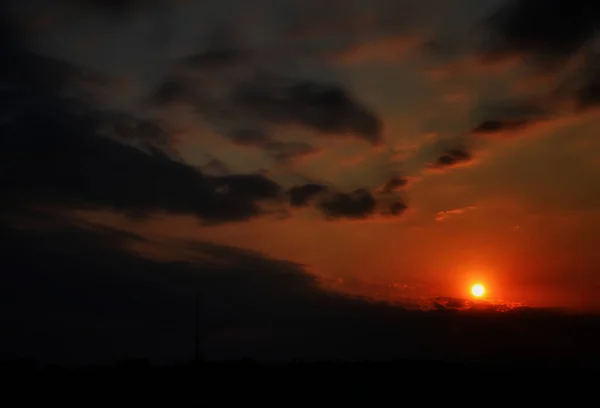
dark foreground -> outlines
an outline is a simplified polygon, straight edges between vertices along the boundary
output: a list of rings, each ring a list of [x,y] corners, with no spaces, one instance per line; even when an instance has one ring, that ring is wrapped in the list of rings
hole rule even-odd
[[[595,384],[600,377],[600,365],[590,361],[517,360],[500,359],[492,361],[455,362],[435,361],[348,362],[295,362],[272,364],[255,362],[250,360],[162,366],[152,366],[145,360],[124,361],[114,365],[67,368],[55,366],[37,366],[29,361],[23,360],[0,363],[0,375],[7,380],[4,393],[6,399],[12,392],[18,397],[19,405],[56,403],[83,406],[197,406],[213,406],[230,402],[253,403],[274,403],[285,406],[311,403],[324,398],[346,404],[364,398],[372,403],[385,397],[421,399],[426,406],[428,401],[454,402],[479,396],[498,400],[534,394],[536,401],[551,401],[568,390],[579,389],[570,397],[572,402],[585,395],[585,384]]]

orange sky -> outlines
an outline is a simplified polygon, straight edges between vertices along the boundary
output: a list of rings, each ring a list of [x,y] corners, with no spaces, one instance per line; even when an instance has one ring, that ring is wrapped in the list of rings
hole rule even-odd
[[[139,234],[155,243],[135,244],[130,249],[149,257],[186,260],[194,256],[178,247],[177,242],[209,242],[254,250],[270,257],[298,262],[330,289],[392,301],[416,300],[434,297],[468,297],[471,284],[483,282],[489,299],[532,305],[599,309],[600,257],[597,247],[600,237],[600,150],[598,102],[581,108],[574,92],[597,50],[592,46],[569,48],[557,58],[562,62],[550,69],[537,67],[510,32],[499,31],[506,42],[500,51],[480,47],[483,36],[475,35],[485,17],[494,13],[501,1],[459,0],[451,6],[442,1],[407,2],[406,8],[385,0],[319,8],[322,2],[289,2],[288,7],[272,8],[274,1],[263,0],[251,7],[235,1],[212,4],[191,1],[170,3],[165,21],[153,13],[139,14],[134,25],[112,22],[81,9],[78,20],[70,18],[68,1],[51,10],[39,3],[33,8],[14,6],[20,22],[47,21],[26,25],[31,46],[41,54],[93,69],[105,76],[95,82],[85,75],[68,85],[89,92],[95,108],[119,112],[156,123],[168,137],[156,146],[186,168],[210,175],[216,163],[227,174],[260,174],[287,190],[295,186],[312,183],[327,185],[333,194],[365,189],[377,203],[375,211],[358,216],[327,217],[318,202],[295,209],[283,198],[258,201],[263,214],[210,224],[192,211],[154,207],[139,218],[105,198],[91,200],[94,210],[85,205],[86,198],[57,203],[60,211],[77,220]],[[282,111],[259,84],[279,81],[279,76],[302,79],[299,84],[329,84],[320,91],[330,98],[321,108],[332,117],[311,110],[318,102]],[[148,102],[169,79],[182,77],[187,81],[175,104],[153,106]],[[216,71],[201,65],[210,52],[240,49],[248,52],[236,54]],[[407,182],[388,194],[382,188],[394,176]],[[394,216],[383,214],[392,203],[402,203],[407,208]],[[251,129],[255,139],[240,140],[238,132]],[[538,36],[539,54],[546,52],[543,34]],[[246,85],[251,104],[239,98]],[[147,40],[159,28],[161,42]],[[127,141],[150,136],[142,130]]]

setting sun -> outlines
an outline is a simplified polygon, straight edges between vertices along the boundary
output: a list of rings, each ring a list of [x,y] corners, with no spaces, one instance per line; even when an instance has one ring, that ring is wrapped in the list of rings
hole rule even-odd
[[[485,289],[483,285],[479,284],[474,284],[471,289],[471,293],[476,297],[481,297],[485,293]]]

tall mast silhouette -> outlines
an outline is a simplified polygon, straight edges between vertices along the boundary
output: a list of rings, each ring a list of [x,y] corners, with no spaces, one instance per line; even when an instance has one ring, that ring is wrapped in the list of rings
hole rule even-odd
[[[195,350],[194,361],[196,365],[200,365],[200,346],[199,341],[200,343],[199,322],[199,318],[200,310],[199,312],[200,304],[200,296],[198,292],[196,292],[195,299],[195,335],[194,339],[195,343]]]

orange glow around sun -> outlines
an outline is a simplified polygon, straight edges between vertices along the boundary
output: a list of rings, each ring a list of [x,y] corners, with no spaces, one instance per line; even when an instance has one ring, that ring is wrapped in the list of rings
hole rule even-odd
[[[471,293],[476,297],[481,297],[484,295],[485,291],[485,289],[483,285],[479,284],[476,284],[471,287]]]

